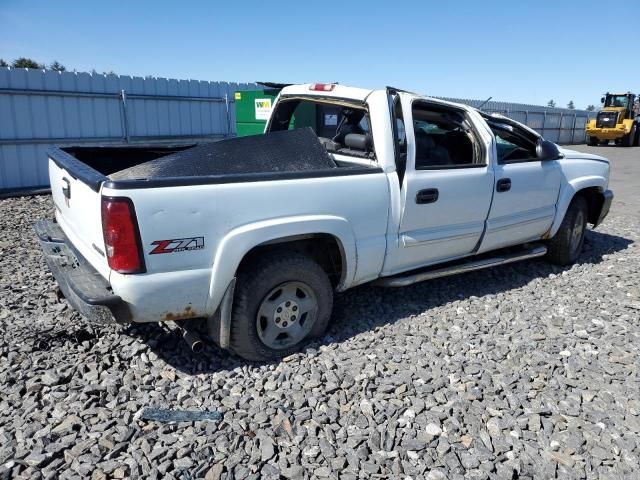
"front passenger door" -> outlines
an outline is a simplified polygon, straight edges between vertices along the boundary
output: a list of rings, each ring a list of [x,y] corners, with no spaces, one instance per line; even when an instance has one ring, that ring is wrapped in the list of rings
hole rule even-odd
[[[485,118],[495,136],[495,143],[497,163],[495,167],[495,191],[490,213],[487,222],[486,232],[479,251],[482,252],[538,240],[548,231],[554,221],[561,180],[561,169],[555,160],[539,160],[536,153],[536,147],[539,137],[519,126],[511,123],[501,123],[499,119]]]

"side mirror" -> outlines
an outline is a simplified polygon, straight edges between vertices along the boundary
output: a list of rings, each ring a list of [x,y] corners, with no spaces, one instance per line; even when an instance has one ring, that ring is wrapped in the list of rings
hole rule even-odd
[[[601,97],[601,103],[604,104],[605,102],[605,98],[603,97]]]
[[[554,143],[548,140],[540,139],[537,144],[536,149],[537,158],[542,161],[552,160],[556,160],[562,157],[562,155],[559,150],[558,146]]]

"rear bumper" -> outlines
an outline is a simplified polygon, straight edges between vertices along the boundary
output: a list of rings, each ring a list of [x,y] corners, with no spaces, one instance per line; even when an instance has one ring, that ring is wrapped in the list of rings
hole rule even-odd
[[[608,214],[611,206],[614,195],[611,190],[607,190],[603,192],[603,199],[604,197],[603,203],[597,222],[594,227],[602,223]]]
[[[101,323],[126,323],[131,321],[131,314],[127,305],[119,296],[113,294],[108,282],[72,247],[68,239],[58,224],[48,220],[39,220],[34,226],[39,241],[46,261],[62,292],[71,305],[80,313],[92,322]]]

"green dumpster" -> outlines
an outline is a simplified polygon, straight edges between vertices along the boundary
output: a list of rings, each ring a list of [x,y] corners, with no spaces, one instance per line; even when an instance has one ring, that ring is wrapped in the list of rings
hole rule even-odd
[[[272,106],[276,97],[280,93],[278,89],[267,88],[261,90],[239,91],[235,92],[236,126],[236,132],[238,136],[245,136],[249,135],[262,134],[271,111]]]
[[[265,88],[258,90],[251,90],[237,91],[234,96],[236,113],[236,130],[237,136],[244,136],[262,134],[264,130],[276,97],[280,93],[280,88]],[[304,127],[309,126],[316,130],[317,118],[317,113],[314,105],[304,105],[297,109],[292,119],[289,129]]]

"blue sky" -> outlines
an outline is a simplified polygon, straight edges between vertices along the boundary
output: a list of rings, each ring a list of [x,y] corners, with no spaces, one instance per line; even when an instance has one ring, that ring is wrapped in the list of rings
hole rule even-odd
[[[8,61],[24,55],[46,64],[56,59],[71,69],[106,71],[133,75],[206,80],[307,82],[332,81],[363,87],[395,86],[430,95],[482,99],[492,96],[497,100],[544,104],[552,97],[560,107],[572,99],[578,108],[597,103],[605,90],[640,91],[640,64],[637,47],[634,52],[624,46],[634,44],[640,19],[640,0],[619,0],[609,4],[592,0],[476,0],[396,2],[355,1],[254,1],[220,2],[199,0],[181,1],[0,0],[0,57]],[[628,22],[630,33],[625,37],[622,22]]]

